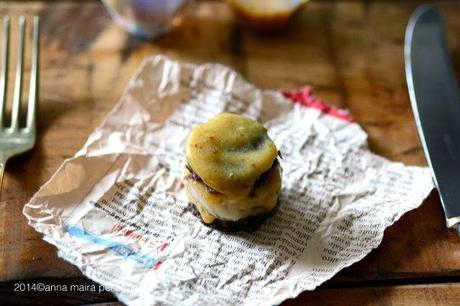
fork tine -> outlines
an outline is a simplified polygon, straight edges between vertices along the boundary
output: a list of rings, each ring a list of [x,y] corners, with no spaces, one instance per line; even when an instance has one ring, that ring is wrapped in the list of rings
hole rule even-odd
[[[38,99],[38,91],[39,81],[38,77],[39,61],[39,17],[35,16],[33,19],[32,50],[32,60],[30,76],[30,82],[29,95],[28,106],[27,123],[26,127],[29,131],[35,128],[36,114],[36,107]]]
[[[14,89],[12,109],[11,126],[11,131],[18,131],[18,123],[21,100],[22,84],[23,65],[24,59],[24,53],[25,21],[25,17],[21,16],[19,19],[19,36],[17,57],[16,70],[15,85]]]
[[[2,49],[1,63],[0,84],[0,130],[2,130],[4,125],[3,120],[6,106],[7,90],[8,73],[9,41],[10,21],[8,16],[4,16],[3,21]]]

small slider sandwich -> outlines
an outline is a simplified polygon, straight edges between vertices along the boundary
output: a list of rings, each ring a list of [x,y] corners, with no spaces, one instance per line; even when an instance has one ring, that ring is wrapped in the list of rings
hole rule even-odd
[[[254,230],[267,218],[277,205],[281,184],[281,168],[278,162],[278,150],[261,123],[239,115],[228,113],[222,113],[205,123],[199,125],[192,129],[186,144],[186,159],[187,163],[184,170],[184,180],[185,188],[189,201],[198,212],[204,223],[215,225],[219,228],[226,229],[231,231],[243,229]]]

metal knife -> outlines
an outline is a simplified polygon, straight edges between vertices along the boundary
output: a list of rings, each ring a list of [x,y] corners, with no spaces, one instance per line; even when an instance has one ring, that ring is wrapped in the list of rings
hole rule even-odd
[[[433,174],[433,178],[439,192],[446,219],[447,226],[455,228],[460,236],[460,94],[444,35],[443,21],[440,12],[432,6],[420,6],[413,14],[407,27],[405,39],[405,59],[406,77],[413,111],[416,123],[426,157]]]

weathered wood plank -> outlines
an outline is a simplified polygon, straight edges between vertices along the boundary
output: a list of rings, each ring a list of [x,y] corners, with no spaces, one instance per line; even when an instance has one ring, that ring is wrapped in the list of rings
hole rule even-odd
[[[458,297],[460,293],[460,285],[456,283],[444,283],[440,284],[405,285],[401,286],[378,286],[354,288],[320,289],[313,291],[301,293],[297,298],[285,301],[282,306],[309,305],[377,305],[418,305],[422,306],[441,305],[445,306],[458,305]],[[0,283],[0,300],[6,305],[66,305],[79,304],[120,305],[112,295],[95,283],[83,278],[40,278],[21,282],[8,282]],[[40,291],[27,289],[42,283],[47,290]]]
[[[422,306],[441,305],[445,306],[452,305],[458,305],[458,298],[460,294],[460,285],[457,283],[445,283],[447,284],[425,285],[412,285],[404,286],[382,287],[349,288],[345,289],[326,289],[303,293],[296,299],[286,301],[282,305],[286,306],[307,305],[339,305],[344,306],[348,305],[352,306],[359,305],[374,305],[378,306],[383,305],[413,305]]]
[[[390,159],[416,165],[425,165],[408,100],[404,78],[402,45],[405,25],[410,14],[418,2],[391,3],[383,2],[312,2],[307,5],[289,32],[276,36],[257,35],[235,25],[232,15],[223,3],[213,1],[195,4],[183,26],[164,37],[152,42],[145,42],[131,38],[113,24],[100,3],[88,1],[84,3],[3,3],[0,7],[0,15],[10,14],[14,20],[19,14],[32,15],[38,12],[42,17],[42,53],[40,123],[40,132],[36,148],[31,152],[14,160],[8,165],[0,212],[0,280],[6,280],[39,277],[68,277],[81,275],[75,268],[57,257],[55,248],[41,240],[41,236],[29,227],[21,213],[23,205],[54,172],[62,162],[76,152],[120,96],[128,80],[145,56],[164,53],[176,59],[201,63],[211,61],[231,66],[257,85],[266,88],[289,88],[310,84],[316,88],[317,95],[334,104],[350,108],[355,118],[369,134],[370,147],[376,152]],[[439,200],[434,192],[421,208],[409,213],[386,232],[382,245],[364,260],[339,274],[332,282],[338,284],[351,281],[405,279],[460,274],[459,238],[445,230]],[[457,70],[460,71],[459,44],[460,23],[456,15],[459,5],[456,1],[437,2],[446,15],[449,31],[449,38]]]

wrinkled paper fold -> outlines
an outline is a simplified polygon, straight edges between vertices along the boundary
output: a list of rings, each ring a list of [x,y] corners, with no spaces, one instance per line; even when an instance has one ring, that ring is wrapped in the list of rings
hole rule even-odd
[[[312,290],[342,269],[361,259],[381,242],[384,230],[406,212],[419,206],[434,186],[427,168],[411,167],[388,161],[370,152],[367,146],[365,132],[356,124],[295,103],[276,91],[258,89],[228,68],[215,64],[194,65],[178,63],[162,56],[146,59],[118,103],[99,128],[92,133],[84,146],[74,157],[67,160],[23,209],[29,224],[44,235],[44,239],[58,248],[60,256],[78,267],[85,275],[111,289],[120,300],[130,305],[234,305],[262,305],[277,304],[306,290]],[[239,113],[262,121],[282,154],[283,184],[278,211],[255,232],[223,233],[205,226],[189,211],[181,179],[184,162],[184,143],[191,128],[223,111]]]

